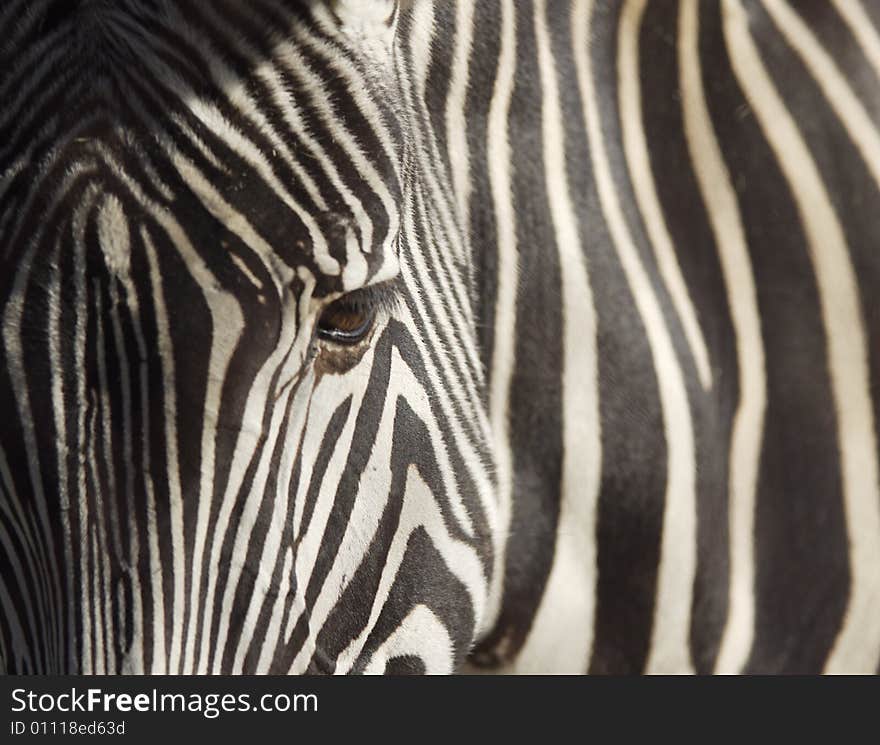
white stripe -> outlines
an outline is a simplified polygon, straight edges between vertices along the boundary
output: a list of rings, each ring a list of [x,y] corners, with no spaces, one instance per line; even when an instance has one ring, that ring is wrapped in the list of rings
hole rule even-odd
[[[395,583],[413,531],[420,526],[424,528],[432,545],[436,548],[450,572],[462,582],[473,602],[474,619],[478,625],[483,614],[486,591],[482,566],[475,550],[470,546],[450,536],[435,496],[422,478],[415,466],[409,465],[400,518],[382,570],[379,585],[373,598],[369,620],[359,635],[338,658],[337,673],[345,673],[354,665],[387,601]],[[414,390],[412,386],[417,384],[397,351],[392,354],[392,380],[400,380],[400,390]],[[388,489],[378,493],[371,489],[369,496],[365,490],[359,494],[363,499],[376,498],[384,505],[388,498]],[[397,396],[390,397],[390,406],[386,407],[386,416],[393,411]],[[377,451],[375,457],[381,460],[387,450]],[[371,511],[380,516],[381,509]]]
[[[421,659],[426,675],[440,675],[453,673],[452,667],[454,644],[446,627],[428,607],[420,604],[414,607],[376,651],[365,668],[364,673],[368,675],[385,673],[388,660],[396,657],[413,656]]]
[[[227,254],[231,260],[247,280],[261,293],[264,289],[262,282],[255,276],[246,263],[239,255],[231,251]]]
[[[253,172],[259,174],[267,187],[271,189],[275,196],[297,216],[309,234],[313,258],[324,274],[336,276],[342,272],[338,262],[332,255],[325,236],[314,217],[291,196],[288,189],[275,175],[270,164],[256,146],[227,121],[216,107],[197,99],[187,101],[190,110],[205,126],[248,163]],[[218,219],[223,220],[222,215],[218,215]]]
[[[314,374],[304,380],[304,384],[309,386],[310,392],[299,449],[300,468],[293,508],[292,533],[293,540],[302,543],[307,542],[307,535],[301,535],[305,505],[309,490],[313,487],[314,472],[324,441],[324,435],[339,403],[337,400],[333,405],[314,406]],[[346,445],[350,440],[356,417],[350,417],[341,431],[332,456],[329,462],[309,521],[306,528],[309,534],[316,529],[316,521],[320,522],[325,507],[329,512],[330,506],[324,502],[332,491],[329,481],[334,472],[329,469],[336,462],[336,473],[340,476],[348,456]],[[312,566],[306,568],[303,563],[306,559],[307,550],[301,549],[295,558],[298,572],[304,572],[300,576],[309,576]],[[315,540],[319,540],[324,526],[318,526],[319,534]],[[316,555],[316,548],[314,554],[307,558],[312,561]]]
[[[334,108],[331,101],[326,95],[326,82],[314,73],[310,64],[294,44],[286,44],[278,48],[278,64],[297,80],[309,95],[320,116],[322,125],[328,129],[334,143],[343,150],[349,160],[344,167],[353,169],[379,199],[390,222],[387,237],[388,241],[393,241],[399,229],[399,208],[388,187],[387,179],[377,172],[374,159],[365,154],[354,134],[344,124],[344,118]],[[305,37],[298,28],[299,41],[307,43],[322,54],[331,57],[328,61],[340,76],[340,82],[345,82],[363,116],[371,125],[370,131],[381,141],[388,138],[384,125],[384,118],[372,100],[368,111],[361,106],[361,101],[368,98],[369,87],[355,68],[344,64],[338,53],[334,54],[311,36]],[[344,171],[331,179],[332,183],[341,185],[345,182]],[[392,146],[391,163],[399,161],[399,152]],[[370,252],[373,245],[363,245],[364,252]],[[371,232],[366,232],[365,237],[372,243]],[[328,173],[333,167],[328,157]],[[361,211],[354,214],[367,215]]]
[[[163,580],[162,552],[159,546],[159,532],[157,521],[156,500],[149,454],[149,441],[144,436],[144,484],[147,494],[147,531],[150,560],[150,581],[153,598],[153,616],[150,628],[153,635],[153,665],[149,672],[155,675],[163,675],[176,672],[168,663],[168,655],[165,649],[165,588]],[[162,372],[162,382],[165,396],[164,407],[166,423],[165,430],[166,447],[170,459],[172,446],[170,439],[177,413],[174,390],[174,350],[171,343],[156,249],[143,227],[141,233],[150,269],[150,281],[159,339],[158,350]],[[172,529],[172,545],[171,556],[173,567],[171,580],[175,585],[172,594],[172,625],[183,611],[182,598],[184,569],[177,531]],[[182,504],[175,507],[172,503],[171,509],[179,514],[174,522],[180,529],[180,515]],[[168,470],[170,476],[171,466],[169,461]],[[178,435],[174,432],[175,441]]]
[[[164,292],[156,248],[147,232],[141,230],[150,272],[151,292],[155,313],[155,322],[158,336],[157,345],[162,373],[165,429],[164,435],[167,467],[169,501],[168,505],[171,537],[171,567],[165,566],[161,574],[153,577],[153,583],[160,582],[160,588],[153,587],[153,593],[165,591],[163,576],[168,575],[172,591],[167,599],[172,603],[170,655],[163,646],[154,643],[154,653],[160,656],[152,661],[158,675],[160,669],[172,674],[177,673],[182,649],[182,628],[185,610],[184,582],[185,572],[182,495],[181,490],[176,422],[178,417],[174,352],[170,332],[170,321],[165,303]],[[155,550],[160,552],[154,514],[149,527]],[[165,627],[165,616],[153,617],[153,633],[158,637],[158,629]],[[155,511],[155,501],[151,494],[150,499]]]
[[[87,497],[86,476],[85,471],[87,464],[82,462],[76,472],[76,486],[73,495],[67,495],[72,514],[78,515],[79,523],[77,534],[81,542],[80,551],[80,587],[82,630],[82,642],[81,673],[87,675],[93,673],[92,624],[94,613],[89,586],[89,581],[94,571],[89,553],[89,505]],[[86,414],[88,409],[85,376],[86,322],[85,313],[78,313],[74,333],[75,345],[75,362],[77,414],[77,445],[86,451]],[[86,269],[87,265],[87,248],[85,240],[86,222],[92,207],[94,193],[90,193],[77,210],[72,221],[72,228],[75,247],[75,267],[76,308],[87,308]]]
[[[454,404],[458,404],[459,411],[473,416],[469,423],[474,430],[486,433],[488,425],[479,414],[485,414],[483,408],[475,403],[479,398],[478,394],[462,389],[460,376],[455,374],[447,353],[437,355],[440,369],[433,363],[431,350],[459,351],[440,335],[436,324],[427,318],[422,305],[443,310],[444,303],[432,279],[424,256],[414,250],[407,258],[412,263],[401,265],[406,286],[419,287],[422,291],[415,311],[420,317],[420,328],[425,334],[415,333],[412,338],[425,365],[425,369],[443,416],[449,427],[447,436],[451,435],[454,446],[461,455],[469,475],[473,480],[480,499],[483,512],[489,521],[494,538],[496,529],[494,521],[495,507],[495,492],[480,452],[475,447],[473,438],[464,433],[462,417],[453,410]],[[405,210],[405,230],[408,235],[417,236],[414,208]],[[412,329],[417,327],[416,322],[401,311],[400,321]],[[427,210],[421,201],[420,225],[428,222]],[[471,521],[467,519],[464,530],[471,531]],[[470,387],[474,386],[474,380],[469,380]]]
[[[474,3],[470,2],[457,3],[455,47],[452,63],[449,91],[446,103],[446,127],[452,182],[456,198],[459,217],[464,228],[469,229],[469,202],[471,190],[470,175],[470,155],[468,147],[466,109],[470,67],[470,57],[473,39]],[[502,6],[502,26],[504,23],[504,6]],[[505,53],[503,39],[501,57]]]
[[[482,369],[475,357],[477,346],[473,340],[475,332],[472,318],[465,318],[461,312],[462,304],[470,305],[467,292],[461,284],[461,272],[452,266],[442,267],[447,258],[443,258],[446,234],[437,223],[436,215],[432,208],[437,202],[426,198],[421,189],[413,189],[411,200],[413,207],[418,210],[418,222],[426,237],[419,247],[421,250],[411,252],[410,261],[419,276],[418,284],[436,320],[430,320],[426,313],[422,314],[425,325],[439,341],[440,348],[447,350],[440,358],[449,380],[456,381],[452,391],[462,411],[471,412],[474,426],[485,429],[488,424],[483,406],[474,406],[473,402],[480,399],[479,383],[482,377]],[[452,368],[453,361],[457,364],[459,373]],[[460,291],[456,298],[456,287]]]
[[[399,148],[394,142],[386,125],[384,116],[376,102],[376,98],[362,76],[338,50],[336,46],[328,43],[323,36],[308,33],[300,25],[293,30],[296,35],[295,43],[302,45],[310,54],[318,54],[321,58],[321,63],[336,73],[338,81],[346,86],[346,94],[350,96],[353,104],[371,126],[371,132],[380,142],[383,152],[390,162],[397,162],[400,156]],[[281,59],[278,64],[285,64],[284,55],[289,54],[288,71],[301,74],[310,68],[298,49],[293,44],[280,47]],[[316,76],[310,76],[307,81],[312,94],[319,96],[324,92],[325,84]],[[384,180],[377,176],[375,183],[370,175],[369,182],[374,191],[378,188],[383,188]],[[329,123],[339,124],[339,117],[329,110]],[[390,234],[396,234],[399,225],[395,222],[390,228]],[[360,162],[360,153],[358,161],[353,164],[358,168],[365,164]],[[371,159],[366,159],[365,163],[372,168]],[[383,204],[393,204],[393,202],[387,203],[382,195]],[[396,217],[396,212],[390,216]]]
[[[201,11],[211,18],[209,22],[215,27],[210,36],[203,35],[199,37],[199,52],[218,89],[223,91],[225,102],[235,107],[242,117],[251,121],[257,131],[271,143],[273,160],[279,156],[292,169],[298,187],[302,188],[317,208],[323,211],[329,209],[312,177],[314,166],[310,161],[305,168],[290,150],[285,136],[290,132],[280,133],[265,116],[270,109],[267,102],[255,100],[249,93],[252,85],[249,81],[242,80],[224,60],[226,50],[233,44],[237,53],[245,57],[253,72],[272,90],[275,106],[273,113],[282,115],[286,123],[290,124],[289,113],[295,112],[295,101],[289,91],[283,91],[277,76],[277,68],[266,60],[265,55],[258,53],[246,42],[246,38],[228,24],[228,18],[213,5],[207,3]],[[186,92],[184,98],[191,94]]]
[[[337,554],[312,605],[308,610],[308,634],[292,665],[291,672],[304,670],[315,651],[317,637],[334,607],[355,575],[371,544],[388,500],[392,479],[390,454],[395,431],[394,420],[397,408],[397,394],[392,388],[386,394],[369,460],[360,478],[355,498]],[[352,401],[352,410],[336,442],[322,482],[308,527],[300,542],[295,564],[295,577],[306,579],[313,575],[316,561],[334,503],[339,493],[339,481],[350,455],[358,408],[362,403],[362,399]],[[325,384],[319,385],[311,396],[313,403],[303,445],[303,461],[308,453],[316,453],[323,444],[328,422],[338,405],[338,396],[332,379]],[[304,502],[312,480],[310,472],[308,480],[300,479],[297,501]],[[365,639],[370,629],[368,624],[362,631]],[[373,362],[364,358],[368,368]],[[373,349],[368,354],[372,359]]]
[[[699,47],[699,0],[682,0],[679,22],[679,56],[684,125],[692,163],[718,249],[736,341],[739,401],[733,422],[729,459],[728,495],[730,528],[728,614],[715,669],[716,673],[738,673],[746,663],[753,641],[755,612],[753,539],[755,498],[762,443],[766,395],[765,360],[756,290],[746,238],[736,195],[715,134],[703,86]]]
[[[862,103],[849,85],[847,79],[798,14],[785,3],[778,0],[764,0],[766,9],[787,41],[797,53],[818,84],[833,110],[842,123],[849,137],[856,146],[876,185],[880,189],[880,134]]]
[[[140,393],[142,425],[142,464],[146,502],[147,524],[145,529],[147,536],[147,549],[150,575],[146,580],[150,587],[152,602],[151,615],[143,606],[142,595],[136,596],[138,606],[143,609],[142,617],[135,616],[134,641],[138,648],[128,661],[132,672],[148,672],[152,674],[166,674],[168,669],[165,647],[165,607],[161,555],[158,538],[156,502],[152,474],[149,421],[151,410],[149,392],[150,388],[147,371],[142,368]],[[149,628],[152,636],[152,666],[146,671],[142,647],[144,628]]]
[[[592,648],[598,570],[595,537],[601,463],[601,452],[596,338],[597,321],[567,175],[566,133],[547,21],[547,0],[537,0],[535,7],[535,29],[538,63],[543,94],[542,110],[544,175],[560,264],[562,283],[563,356],[562,385],[563,447],[561,498],[553,562],[544,592],[528,637],[515,663],[518,672],[582,673],[587,669]],[[576,32],[572,40],[579,51],[586,47]]]
[[[112,572],[109,563],[112,557],[122,557],[119,541],[114,540],[112,553],[108,546],[108,522],[114,537],[119,535],[116,500],[117,492],[113,460],[114,446],[110,419],[111,409],[106,354],[105,319],[103,314],[104,300],[99,279],[93,278],[93,303],[94,321],[97,331],[95,343],[97,353],[99,389],[91,394],[95,405],[92,416],[91,432],[87,457],[89,472],[94,485],[93,502],[98,519],[94,521],[92,531],[96,542],[95,557],[95,576],[100,578],[98,585],[102,591],[99,599],[104,629],[102,649],[103,655],[98,657],[97,674],[105,674],[112,671],[115,628],[115,621],[112,617],[112,603],[108,579]],[[106,470],[109,499],[105,498],[98,468],[99,454]]]
[[[90,584],[88,588],[92,602],[91,611],[92,616],[90,620],[92,627],[94,640],[91,658],[91,670],[96,675],[104,674],[103,656],[104,640],[102,619],[105,603],[105,599],[101,590],[100,576],[101,572],[100,566],[98,540],[96,528],[93,526],[86,536],[83,536],[84,546],[90,553],[91,570],[88,577]],[[90,468],[95,467],[91,463]],[[91,420],[94,422],[94,415]]]
[[[59,633],[63,633],[59,622],[55,599],[63,597],[58,562],[50,557],[54,545],[42,475],[42,471],[24,363],[22,329],[25,307],[25,297],[37,247],[44,236],[40,235],[30,236],[31,244],[18,263],[12,290],[3,312],[2,335],[8,373],[12,386],[24,437],[32,495],[35,502],[40,531],[33,536],[42,555],[43,564],[48,570],[53,586],[46,588],[49,606],[47,610],[48,617]],[[89,169],[81,164],[71,168],[65,175],[65,179],[57,188],[45,210],[46,224],[50,224],[55,211],[61,203],[71,184],[88,173]],[[70,536],[72,514],[70,497],[63,485],[59,485],[60,515],[63,534]],[[66,649],[69,657],[62,664],[73,670],[78,661],[74,658],[74,617],[70,612],[67,616],[67,640],[58,639]],[[62,570],[69,599],[74,597],[73,572]],[[72,547],[69,536],[65,541],[66,567],[72,567]],[[21,207],[22,214],[26,214],[36,197],[35,191]],[[10,245],[21,239],[19,235],[24,223],[20,223],[16,231],[9,237]],[[78,296],[83,283],[78,281],[77,286],[79,308],[86,302]],[[78,277],[82,265],[81,254],[76,253]],[[77,352],[79,348],[81,323],[77,322]]]
[[[462,276],[461,265],[470,263],[472,249],[468,226],[462,222],[463,216],[456,213],[451,192],[446,179],[438,179],[438,173],[444,173],[446,168],[437,139],[429,128],[416,127],[413,132],[413,151],[423,189],[429,196],[419,193],[419,197],[430,202],[429,216],[423,221],[432,239],[425,241],[431,255],[424,259],[432,263],[442,284],[441,290],[450,298],[441,305],[448,316],[448,324],[457,336],[471,336],[474,332],[472,289],[467,283],[467,277]],[[433,55],[433,44],[436,27],[433,3],[419,3],[411,18],[412,32],[409,41],[409,55],[412,60],[412,80],[405,78],[401,85],[407,98],[406,105],[423,121],[430,121],[431,114],[427,106],[433,96],[428,84]],[[458,344],[451,346],[457,359],[466,358],[464,382],[470,397],[478,396],[477,389],[483,375],[482,364],[476,343]],[[478,406],[475,412],[478,419],[482,419],[486,412]]]
[[[860,0],[831,0],[834,7],[841,16],[874,69],[876,75],[880,78],[880,35],[864,8]]]
[[[640,67],[639,36],[647,0],[632,0],[624,5],[621,15],[618,39],[619,97],[623,142],[632,185],[656,258],[658,267],[680,321],[694,360],[702,387],[707,390],[712,387],[712,372],[705,340],[689,292],[682,275],[676,252],[664,218],[651,165],[643,119]]]
[[[233,662],[232,673],[243,672],[244,657],[256,626],[257,617],[271,580],[277,556],[270,556],[265,550],[261,552],[260,563],[256,566],[248,565],[245,560],[250,550],[253,536],[266,494],[265,488],[286,413],[292,387],[288,387],[283,395],[274,402],[271,419],[266,436],[257,449],[260,460],[253,477],[254,488],[246,494],[237,494],[240,510],[234,523],[222,526],[226,535],[234,534],[234,541],[229,562],[225,565],[226,581],[223,594],[220,598],[212,592],[209,601],[213,606],[220,600],[220,609],[218,629],[211,641],[214,654],[212,674],[220,674],[231,630],[238,638]],[[254,584],[247,612],[240,625],[231,626],[232,612],[242,574],[245,568],[254,573]],[[272,499],[272,511],[270,525],[284,519],[279,503]],[[271,536],[264,538],[264,549]]]
[[[474,321],[471,289],[462,275],[461,264],[471,262],[471,248],[468,226],[462,224],[454,209],[445,179],[438,179],[437,174],[446,170],[438,143],[432,132],[417,127],[413,133],[414,146],[421,182],[429,195],[430,215],[424,222],[432,234],[432,240],[425,241],[431,255],[425,261],[433,261],[436,273],[449,300],[441,305],[447,314],[455,335],[466,336],[474,334]],[[406,103],[413,110],[419,112],[424,121],[429,121],[431,116],[425,104],[433,97],[427,84],[431,68],[433,35],[436,28],[432,3],[421,3],[418,7],[419,13],[411,21],[415,30],[410,39],[410,56],[413,61],[413,81],[406,80],[403,85],[405,91],[412,96]],[[475,343],[452,345],[457,359],[467,358],[464,381],[471,397],[479,397],[477,387],[483,376],[482,363]],[[485,414],[481,406],[476,412],[478,419]]]
[[[497,278],[491,377],[489,393],[489,412],[496,465],[497,495],[497,529],[492,577],[484,631],[491,629],[497,621],[503,596],[505,567],[512,510],[512,468],[509,433],[509,396],[515,361],[517,283],[519,275],[516,224],[512,195],[511,151],[508,134],[510,107],[517,67],[516,46],[516,15],[512,0],[503,0],[501,4],[500,45],[497,74],[490,108],[487,135],[487,166],[492,194],[497,233]]]
[[[189,605],[190,621],[185,641],[172,645],[173,662],[187,671],[192,671],[198,602],[206,600],[205,628],[210,629],[214,603],[209,602],[216,578],[209,573],[216,568],[217,543],[208,566],[210,587],[206,597],[198,591],[205,564],[201,549],[206,539],[207,521],[214,489],[214,439],[219,402],[229,363],[236,348],[244,323],[240,305],[230,293],[218,290],[216,279],[171,213],[151,202],[115,162],[111,153],[96,144],[103,157],[126,186],[163,229],[201,290],[211,314],[212,330],[208,388],[206,394],[202,440],[202,465]],[[242,241],[258,254],[272,277],[277,293],[288,284],[292,271],[281,262],[273,260],[274,252],[242,216],[234,212],[197,169],[169,146],[169,155],[184,179],[192,182],[194,192],[202,197],[210,208],[227,215],[229,230],[238,230]],[[147,540],[150,559],[150,580],[162,586],[156,521],[154,487],[150,476],[149,399],[146,364],[141,363],[141,397],[145,488],[147,493]],[[229,494],[242,481],[245,466],[240,461],[242,449],[251,453],[256,437],[247,425],[253,415],[252,409],[246,408],[218,524],[223,525],[230,509]],[[142,228],[141,235],[149,262],[158,324],[160,311],[166,316],[160,343],[169,347],[163,350],[163,375],[165,371],[164,356],[171,354],[166,312],[163,301],[155,247],[148,233]],[[164,623],[152,623],[154,652],[154,673],[159,674],[166,672]],[[140,325],[136,293],[128,292],[141,360],[147,359],[146,345]],[[152,589],[154,605],[151,619],[164,619],[163,592]],[[144,668],[137,652],[125,660],[124,668],[136,673]],[[179,472],[175,465],[170,486],[172,494],[180,495]],[[201,652],[204,657],[211,636],[209,631],[202,634]],[[178,505],[172,512],[172,526],[181,527],[175,520],[183,518]],[[181,608],[173,617],[183,623],[185,610]],[[183,592],[183,582],[178,582],[174,593]],[[267,364],[276,362],[277,353]],[[137,640],[142,628],[134,633]],[[289,323],[287,311],[283,320]],[[260,375],[266,376],[266,365]]]
[[[596,180],[603,211],[633,298],[646,331],[659,388],[667,450],[667,477],[660,564],[659,568],[651,648],[646,670],[651,673],[690,672],[692,667],[689,643],[692,594],[696,565],[696,508],[694,434],[683,374],[650,279],[641,263],[620,204],[604,142],[589,50],[583,50],[578,59],[581,91]],[[577,0],[575,32],[586,47],[592,31],[589,20],[594,7],[594,0]]]
[[[315,283],[307,269],[300,267],[299,276],[304,288],[298,305],[286,297],[278,338],[294,340],[291,346],[279,345],[265,361],[251,384],[237,437],[227,481],[223,486],[224,490],[216,524],[226,531],[235,508],[243,507],[241,522],[236,530],[236,543],[240,552],[243,539],[251,529],[263,494],[257,492],[249,494],[244,505],[240,502],[242,485],[247,471],[260,449],[264,448],[263,459],[270,457],[274,442],[278,435],[278,417],[273,416],[269,432],[264,432],[263,418],[274,406],[283,407],[292,386],[287,387],[283,399],[276,402],[270,399],[273,391],[271,381],[276,374],[279,380],[292,380],[300,374],[310,340],[310,336],[297,332],[307,317],[304,310],[311,304]],[[224,541],[224,535],[215,535],[209,557],[202,555],[201,560],[208,569],[208,590],[201,596],[206,600],[202,631],[201,655],[197,669],[200,675],[208,672],[209,654],[223,653],[230,618],[221,616],[218,634],[214,636],[211,630],[216,602],[215,589],[221,572],[220,555]],[[235,309],[216,306],[218,320],[221,324],[225,313],[235,320],[235,338],[223,340],[216,325],[214,343],[229,350],[226,356],[216,358],[229,361],[243,327],[241,310],[231,295],[226,301],[235,303]],[[242,566],[233,564],[222,568],[229,573],[223,603],[228,606]],[[215,671],[222,660],[217,656],[214,660]]]
[[[279,586],[269,622],[265,630],[261,631],[262,641],[261,651],[252,674],[259,675],[268,675],[275,660],[276,647],[283,641],[281,625],[285,608],[291,592],[291,581],[293,577],[293,553],[292,548],[288,546],[285,552]]]
[[[848,533],[851,582],[847,615],[826,665],[827,672],[875,672],[880,653],[880,532],[880,491],[878,487],[877,449],[867,361],[867,348],[856,279],[844,234],[816,165],[803,138],[762,63],[760,54],[749,32],[748,15],[739,3],[732,0],[726,3],[724,31],[733,68],[792,191],[804,227],[818,285],[836,413],[845,509]]]
[[[128,287],[127,299],[129,315],[137,347],[138,375],[137,392],[139,396],[141,429],[138,434],[142,439],[142,465],[147,504],[147,553],[150,570],[149,582],[156,578],[159,571],[157,540],[155,532],[155,505],[150,468],[150,439],[149,358],[137,292],[133,286]],[[124,372],[127,367],[122,327],[119,319],[118,310],[115,306],[113,312],[114,333],[121,356],[123,403],[123,432],[126,439],[124,454],[127,472],[127,493],[130,497],[129,504],[134,505],[134,480],[135,466],[133,456],[135,435],[132,419],[134,396],[131,383]],[[144,647],[144,632],[146,617],[140,571],[131,571],[130,576],[132,604],[131,612],[132,624],[132,641],[128,652],[122,661],[121,672],[128,674],[141,674],[145,672]],[[129,563],[133,567],[138,567],[141,555],[139,529],[130,531]],[[161,613],[155,617],[164,618],[164,607],[160,607]]]
[[[65,571],[69,602],[74,603],[73,586],[73,553],[71,517],[74,513],[70,505],[78,500],[75,494],[72,501],[69,489],[68,454],[70,450],[68,442],[68,433],[65,419],[66,409],[64,404],[65,392],[64,384],[65,370],[61,355],[61,321],[62,313],[61,278],[58,262],[60,254],[60,237],[52,256],[52,282],[49,293],[49,321],[48,338],[49,368],[51,372],[51,382],[50,389],[54,422],[56,433],[56,453],[60,520],[64,545],[64,557],[70,570]],[[85,305],[84,285],[80,271],[83,266],[82,253],[77,249],[76,274],[77,308]],[[72,613],[68,613],[68,635],[67,644],[73,646],[74,642]],[[82,366],[78,366],[75,372],[78,378],[82,373]],[[92,198],[90,194],[83,200],[87,202]],[[77,322],[83,314],[77,313]],[[75,338],[79,339],[78,332]]]

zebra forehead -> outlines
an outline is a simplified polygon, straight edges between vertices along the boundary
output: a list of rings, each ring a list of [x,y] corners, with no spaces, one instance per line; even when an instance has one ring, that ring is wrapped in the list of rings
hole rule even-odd
[[[339,37],[325,22],[329,4],[309,2],[267,3],[253,9],[228,1],[198,6],[173,0],[69,1],[44,0],[45,33],[68,34],[65,50],[39,69],[48,82],[67,77],[62,114],[48,117],[56,132],[33,134],[54,139],[55,165],[40,163],[46,189],[54,189],[55,174],[84,159],[96,162],[102,178],[115,182],[123,199],[109,198],[96,203],[101,248],[110,271],[124,276],[130,263],[129,224],[133,205],[140,216],[171,213],[194,244],[221,244],[230,235],[266,264],[293,276],[304,264],[327,294],[350,290],[391,277],[397,272],[396,250],[402,200],[404,135],[385,81],[375,88],[377,72],[352,45],[349,55],[340,55]],[[24,65],[31,50],[21,50]]]

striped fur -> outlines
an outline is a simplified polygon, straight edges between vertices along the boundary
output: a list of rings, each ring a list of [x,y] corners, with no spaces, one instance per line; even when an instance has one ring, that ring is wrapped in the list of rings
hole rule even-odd
[[[880,481],[878,471],[880,304],[880,14],[865,1],[454,0],[213,0],[9,0],[0,13],[0,304],[0,659],[11,672],[448,672],[466,666],[513,672],[876,672],[880,663]],[[315,321],[331,301],[369,286],[378,311],[368,341],[345,349],[315,338]]]

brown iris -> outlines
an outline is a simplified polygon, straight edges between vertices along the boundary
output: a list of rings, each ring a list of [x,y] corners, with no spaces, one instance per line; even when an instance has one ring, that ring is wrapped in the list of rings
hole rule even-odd
[[[344,297],[335,301],[325,308],[318,321],[318,335],[322,340],[336,344],[353,345],[363,340],[372,328],[375,318],[375,310]]]

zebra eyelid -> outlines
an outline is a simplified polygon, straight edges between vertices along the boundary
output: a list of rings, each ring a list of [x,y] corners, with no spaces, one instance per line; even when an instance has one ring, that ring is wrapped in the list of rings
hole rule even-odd
[[[332,302],[338,302],[343,301],[352,308],[366,313],[391,313],[396,310],[402,300],[402,283],[399,277],[363,287],[342,294],[334,298]]]

